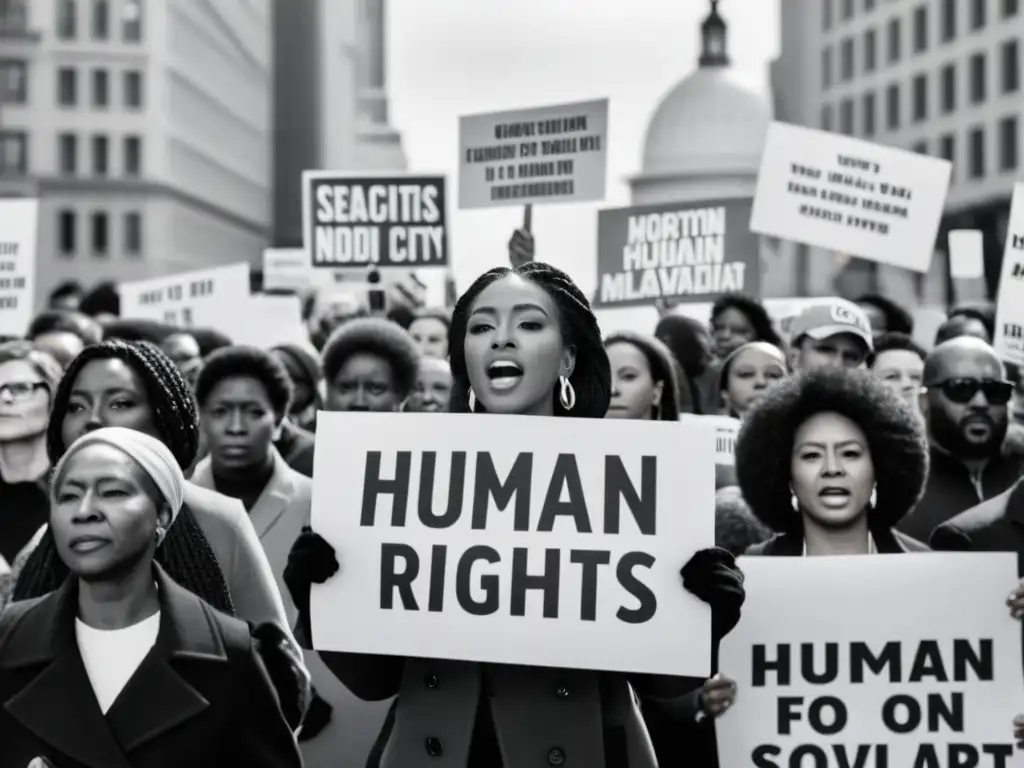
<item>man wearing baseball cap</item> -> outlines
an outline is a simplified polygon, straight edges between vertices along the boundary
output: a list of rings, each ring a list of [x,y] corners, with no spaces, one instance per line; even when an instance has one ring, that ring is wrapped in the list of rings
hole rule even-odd
[[[850,301],[836,298],[809,306],[793,320],[790,327],[794,369],[804,371],[830,367],[857,368],[864,364],[873,348],[871,325],[862,309]]]

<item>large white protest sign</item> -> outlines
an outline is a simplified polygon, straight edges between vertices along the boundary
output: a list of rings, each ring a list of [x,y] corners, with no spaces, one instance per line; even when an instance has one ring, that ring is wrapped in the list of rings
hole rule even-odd
[[[227,335],[234,344],[253,346],[266,349],[283,344],[293,344],[308,345],[309,335],[302,322],[301,299],[295,295],[253,295],[235,306],[234,312],[222,319],[217,329]]]
[[[26,198],[0,199],[0,335],[23,337],[34,315],[34,300],[36,265],[36,239],[38,215],[38,200]]]
[[[311,595],[313,644],[317,649],[501,663],[695,676],[708,674],[710,662],[710,615],[708,607],[682,588],[679,570],[694,553],[714,542],[714,427],[657,422],[462,414],[370,414],[321,412],[318,417],[312,512],[312,527],[335,547],[342,570],[324,585],[314,585]]]
[[[1014,189],[1006,235],[997,301],[995,337],[993,345],[1003,360],[1020,365],[1024,363],[1024,183],[1016,183]]]
[[[738,683],[735,704],[715,721],[720,765],[783,768],[794,766],[843,766],[869,768],[921,768],[962,766],[1006,768],[1013,764],[1012,717],[1024,712],[1020,622],[1010,616],[1005,597],[1018,582],[1016,555],[996,553],[958,553],[796,558],[778,557],[742,557],[739,564],[745,575],[746,596],[741,621],[720,644],[719,669]]]
[[[460,117],[459,206],[463,209],[556,202],[583,202],[603,199],[605,195],[607,159],[608,99],[594,101]]]
[[[735,466],[735,443],[741,424],[739,420],[730,416],[681,414],[680,421],[685,424],[698,423],[705,423],[713,425],[716,431],[715,457],[715,463],[720,466]]]
[[[774,121],[769,128],[759,174],[750,227],[753,232],[808,244],[919,272],[928,272],[953,166],[948,161],[841,135]]]
[[[438,175],[348,173],[328,171],[305,171],[302,178],[304,246],[310,266],[320,269],[383,267],[443,267],[448,265],[447,209],[445,177]]]
[[[218,327],[231,321],[232,317],[247,307],[250,294],[250,268],[246,262],[222,267],[186,272],[140,281],[122,283],[119,287],[122,316],[127,318],[153,320],[183,328],[202,327]]]

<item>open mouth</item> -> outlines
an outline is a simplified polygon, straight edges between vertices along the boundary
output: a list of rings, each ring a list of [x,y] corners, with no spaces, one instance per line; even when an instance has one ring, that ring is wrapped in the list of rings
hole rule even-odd
[[[499,391],[510,389],[516,385],[521,379],[524,373],[522,367],[515,363],[510,361],[500,361],[492,363],[488,368],[487,372],[492,388]]]
[[[110,542],[106,539],[94,537],[82,537],[71,540],[70,548],[77,553],[89,553],[104,547]]]
[[[838,487],[826,487],[819,492],[819,497],[821,501],[826,507],[833,506],[841,507],[848,503],[851,497],[850,491],[844,488]]]

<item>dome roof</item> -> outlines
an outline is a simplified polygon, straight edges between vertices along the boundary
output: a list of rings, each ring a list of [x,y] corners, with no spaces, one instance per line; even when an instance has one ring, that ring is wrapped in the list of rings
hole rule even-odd
[[[772,119],[772,107],[768,99],[738,84],[725,67],[702,67],[681,81],[664,96],[649,122],[643,153],[642,174],[725,172],[746,172],[757,173],[768,127]]]

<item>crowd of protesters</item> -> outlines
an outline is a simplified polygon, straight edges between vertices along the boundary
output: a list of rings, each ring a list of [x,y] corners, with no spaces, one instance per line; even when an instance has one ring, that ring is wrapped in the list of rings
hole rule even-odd
[[[306,306],[309,342],[264,349],[236,345],[215,329],[183,329],[121,317],[116,284],[60,287],[23,337],[0,342],[0,608],[0,767],[335,766],[351,751],[341,730],[339,703],[352,694],[365,701],[391,701],[365,765],[386,768],[431,764],[468,768],[517,768],[542,764],[643,768],[716,765],[714,722],[742,692],[723,668],[707,680],[310,651],[310,586],[346,576],[334,548],[309,527],[317,411],[442,412],[678,421],[687,414],[731,416],[741,421],[733,471],[716,475],[716,544],[680,565],[680,586],[711,606],[713,646],[738,623],[744,598],[743,577],[733,557],[920,553],[935,550],[1024,552],[1024,388],[1020,371],[1004,364],[994,350],[991,306],[954,308],[927,350],[914,341],[911,315],[884,297],[821,300],[793,318],[784,337],[761,303],[744,295],[724,295],[714,305],[706,324],[666,310],[649,335],[600,328],[587,298],[567,274],[532,260],[532,237],[519,230],[510,245],[512,266],[482,274],[451,309],[373,313],[359,297],[342,291]],[[1015,617],[1024,613],[1024,588],[1006,601]],[[518,382],[513,388],[494,386],[494,365]],[[1024,719],[1005,725],[1024,741]]]

